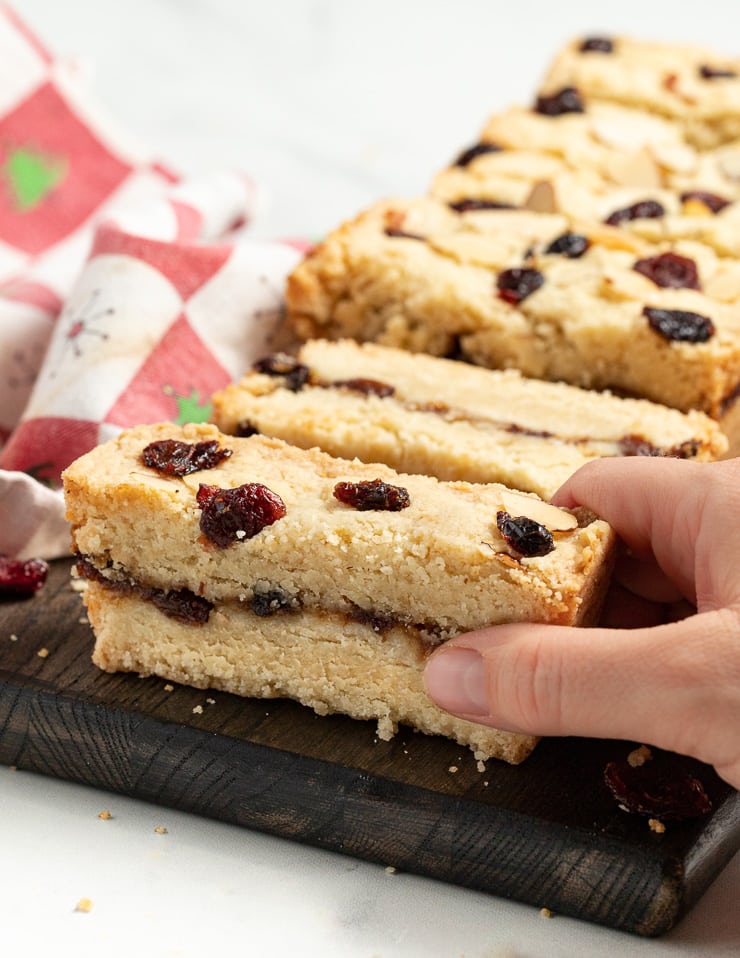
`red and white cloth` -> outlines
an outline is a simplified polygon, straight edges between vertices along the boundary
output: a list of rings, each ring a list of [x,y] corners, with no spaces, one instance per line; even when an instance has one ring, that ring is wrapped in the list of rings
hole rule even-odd
[[[74,63],[55,59],[8,6],[0,3],[0,553],[51,557],[68,553],[69,543],[58,486],[60,471],[76,457],[130,425],[163,420],[201,421],[209,416],[209,395],[243,373],[267,347],[281,313],[283,281],[301,254],[291,243],[238,240],[232,231],[250,221],[256,192],[248,178],[229,171],[185,182],[118,131],[94,101],[84,77]]]

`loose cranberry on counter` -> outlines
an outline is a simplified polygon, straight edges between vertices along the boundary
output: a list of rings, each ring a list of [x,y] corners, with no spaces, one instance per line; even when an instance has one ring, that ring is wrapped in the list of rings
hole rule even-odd
[[[658,286],[664,288],[686,288],[699,290],[700,286],[697,268],[695,261],[689,258],[670,252],[666,252],[656,256],[637,260],[633,266],[634,270],[648,278]]]
[[[502,147],[496,144],[488,142],[479,142],[462,152],[455,160],[454,165],[458,167],[465,167],[479,156],[502,151]]]
[[[710,318],[690,311],[664,309],[646,306],[641,313],[647,318],[651,328],[666,339],[670,341],[701,343],[708,341],[715,332],[715,327]]]
[[[42,559],[17,560],[6,555],[0,555],[0,597],[27,597],[33,595],[41,589],[46,581],[49,569],[48,564]]]
[[[695,190],[697,191],[688,191],[681,194],[680,198],[683,203],[689,200],[697,200],[709,209],[715,215],[733,202],[711,192]]]
[[[498,297],[513,305],[518,304],[541,287],[544,283],[544,275],[536,269],[528,268],[512,268],[501,272],[497,279]]]
[[[241,540],[254,537],[264,528],[286,515],[286,507],[281,497],[260,483],[248,483],[232,489],[223,489],[215,486],[200,484],[197,496],[197,504],[201,508],[200,529],[211,542],[223,548]]]
[[[503,538],[513,550],[526,557],[535,557],[547,555],[555,549],[553,535],[546,527],[525,516],[513,517],[506,511],[499,510],[496,517],[497,526]]]
[[[644,200],[635,203],[628,207],[616,210],[604,220],[607,225],[617,226],[624,222],[630,221],[643,218],[659,218],[665,215],[665,208],[658,202],[654,200]]]
[[[555,117],[569,113],[581,113],[585,112],[584,104],[577,89],[573,87],[566,87],[549,96],[539,95],[535,104],[535,111],[546,116]]]
[[[575,233],[565,233],[553,240],[544,252],[550,254],[557,254],[564,255],[569,258],[580,258],[588,249],[590,245],[589,239],[585,236]]]
[[[213,468],[232,455],[231,449],[220,448],[217,440],[199,442],[194,444],[172,439],[153,441],[142,450],[141,459],[146,466],[169,476],[182,477],[201,470]]]
[[[360,511],[376,510],[381,511],[399,511],[406,508],[410,505],[409,493],[405,488],[386,483],[379,479],[356,482],[339,482],[334,486],[333,495],[339,501]]]

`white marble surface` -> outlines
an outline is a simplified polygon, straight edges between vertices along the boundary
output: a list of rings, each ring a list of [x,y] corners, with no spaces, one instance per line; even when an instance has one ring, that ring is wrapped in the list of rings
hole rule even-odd
[[[90,59],[100,98],[121,122],[186,172],[233,165],[254,174],[264,189],[264,203],[254,228],[260,235],[317,237],[379,196],[422,192],[434,171],[473,140],[487,113],[515,100],[528,101],[547,57],[571,33],[627,32],[666,39],[694,39],[736,53],[740,10],[718,0],[703,5],[625,0],[615,4],[423,0],[125,0],[19,0],[17,8],[59,53]],[[720,957],[740,955],[740,856],[735,859],[679,928],[659,941],[646,941],[560,917],[541,918],[539,910],[406,875],[387,875],[383,868],[134,801],[0,767],[0,954],[11,956],[167,956],[189,958],[217,952],[357,958],[588,958]],[[81,897],[93,901],[90,913],[74,912]],[[114,818],[101,822],[97,812],[108,808]]]

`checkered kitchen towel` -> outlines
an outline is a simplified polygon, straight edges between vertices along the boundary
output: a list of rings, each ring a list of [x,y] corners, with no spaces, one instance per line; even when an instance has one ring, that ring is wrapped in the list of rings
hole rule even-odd
[[[255,190],[247,178],[227,172],[185,183],[121,134],[93,101],[85,79],[73,62],[55,60],[8,6],[0,4],[0,552],[20,556],[66,554],[70,545],[58,488],[60,471],[74,458],[130,425],[161,420],[200,421],[208,417],[210,393],[242,374],[256,357],[266,351],[280,315],[283,281],[300,254],[291,244],[234,240],[232,230],[250,220]]]

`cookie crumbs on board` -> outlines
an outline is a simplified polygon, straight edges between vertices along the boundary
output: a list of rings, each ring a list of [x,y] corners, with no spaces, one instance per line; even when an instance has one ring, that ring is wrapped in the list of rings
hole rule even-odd
[[[202,714],[204,710],[202,705],[196,705],[192,710],[193,715],[194,714],[198,714],[198,715]]]
[[[397,874],[397,870],[395,866],[386,866],[384,870],[386,874],[391,875]]]
[[[458,771],[458,766],[454,765],[450,765],[452,766],[449,766],[448,771],[450,774],[456,774]]]
[[[11,633],[9,636],[9,640],[13,642],[14,642],[18,641],[18,637],[16,633]]]
[[[206,698],[206,703],[210,705],[214,705],[216,704],[216,700],[212,698]]]
[[[110,811],[106,809],[99,812],[97,817],[102,820],[106,821],[112,819],[113,817]]]
[[[662,834],[666,832],[666,827],[664,823],[658,819],[650,818],[648,821],[648,823],[650,830],[658,834]]]
[[[82,913],[89,913],[93,907],[93,903],[91,899],[84,897],[80,898],[75,907],[74,911]]]
[[[545,907],[540,908],[540,916],[544,918],[548,918],[548,919],[553,917],[553,913],[550,908]]]
[[[168,683],[164,685],[164,691],[169,692],[167,693],[174,691],[174,687],[172,684]]]
[[[482,774],[486,771],[486,766],[484,761],[479,759],[476,764],[477,771]]]
[[[163,835],[168,834],[168,829],[161,825],[159,825],[154,828],[154,832],[159,835]]]
[[[630,766],[634,768],[643,766],[648,761],[652,758],[652,753],[649,747],[642,745],[640,747],[630,752],[627,757],[627,761]]]
[[[50,653],[48,648],[45,647],[38,650],[36,654],[40,658],[44,659],[48,657]]]

